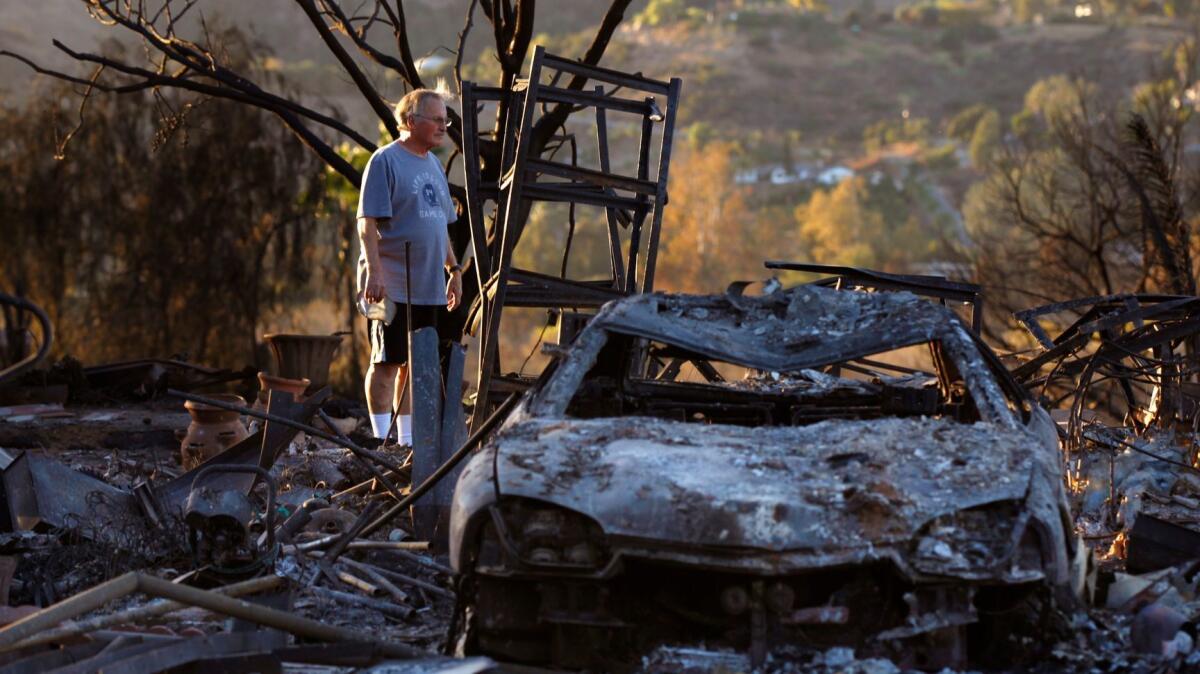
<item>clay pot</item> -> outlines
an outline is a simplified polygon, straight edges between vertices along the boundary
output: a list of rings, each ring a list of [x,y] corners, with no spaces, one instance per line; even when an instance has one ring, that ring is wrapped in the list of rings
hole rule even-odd
[[[191,401],[187,401],[184,406],[192,418],[181,444],[182,465],[185,471],[193,468],[249,436],[249,431],[240,421],[238,412]],[[210,397],[216,400],[245,407],[245,400],[239,396],[230,394],[219,394]]]
[[[276,376],[291,379],[306,379],[310,381],[306,391],[311,393],[327,385],[330,365],[341,341],[341,335],[268,334],[263,337],[272,350],[276,360]]]
[[[303,402],[305,390],[311,383],[309,379],[292,379],[271,375],[261,371],[258,375],[260,386],[258,401],[264,409],[268,401],[268,392],[273,391],[287,392],[292,394],[294,402]]]

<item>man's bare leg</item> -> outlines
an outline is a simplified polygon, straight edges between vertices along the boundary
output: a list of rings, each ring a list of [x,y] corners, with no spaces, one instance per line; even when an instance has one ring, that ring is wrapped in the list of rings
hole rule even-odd
[[[387,363],[373,363],[368,366],[365,377],[365,392],[373,430],[376,437],[383,438],[391,425],[394,399],[397,393],[396,384],[401,366]]]
[[[394,380],[393,409],[397,410],[397,419],[396,423],[398,442],[402,444],[412,445],[411,403],[407,394],[406,396],[408,373],[409,369],[407,365],[399,365]]]

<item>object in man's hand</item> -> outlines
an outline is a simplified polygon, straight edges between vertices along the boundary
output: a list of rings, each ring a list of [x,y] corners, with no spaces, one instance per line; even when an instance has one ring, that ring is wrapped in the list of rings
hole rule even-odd
[[[360,296],[357,306],[359,312],[367,318],[371,320],[376,320],[383,321],[386,325],[390,325],[396,314],[396,304],[386,296],[381,300],[377,302],[368,302],[365,297]]]

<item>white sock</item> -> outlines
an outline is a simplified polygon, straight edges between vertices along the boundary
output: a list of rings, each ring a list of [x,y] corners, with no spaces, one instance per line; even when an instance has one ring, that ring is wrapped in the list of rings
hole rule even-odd
[[[399,444],[403,444],[412,445],[412,423],[410,414],[402,414],[398,416],[397,424],[398,440]]]
[[[377,438],[385,438],[391,424],[392,416],[390,412],[376,414],[369,414],[374,436]]]

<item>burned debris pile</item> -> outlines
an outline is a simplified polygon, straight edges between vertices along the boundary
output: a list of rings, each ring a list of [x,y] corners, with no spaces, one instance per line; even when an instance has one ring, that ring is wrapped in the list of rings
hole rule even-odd
[[[1132,551],[1131,567],[1136,570],[1154,570],[1163,566],[1155,562],[1141,563],[1140,545],[1153,539],[1149,521],[1191,523],[1200,508],[1200,425],[1200,387],[1195,382],[1200,363],[1196,348],[1200,334],[1200,298],[1147,295],[1119,295],[1081,299],[1034,308],[1017,314],[1018,319],[1034,337],[1041,348],[1013,369],[1014,375],[1052,411],[1062,435],[1067,481],[1078,498],[1081,531],[1096,540],[1111,536],[1113,552],[1123,559]],[[1053,340],[1046,334],[1038,318],[1060,316],[1069,311],[1079,315]],[[1186,545],[1186,536],[1175,536],[1179,545]]]
[[[1095,554],[1098,571],[1090,626],[1103,625],[1104,642],[1122,644],[1128,653],[1167,657],[1167,662],[1196,667],[1200,659],[1192,644],[1200,614],[1196,560],[1200,557],[1200,389],[1196,383],[1200,362],[1200,298],[1186,296],[1126,294],[1077,299],[1028,309],[1015,315],[1038,345],[1032,352],[1020,354],[1011,371],[1054,417],[1062,442],[1064,473],[1077,530]],[[1071,656],[1076,664],[1095,662],[1085,649]],[[1066,326],[1051,338],[1046,325]],[[1156,628],[1156,637],[1147,637],[1147,626]]]
[[[275,336],[278,374],[261,373],[254,406],[231,394],[200,395],[163,387],[205,388],[245,376],[174,361],[145,360],[95,368],[77,368],[76,388],[13,375],[0,394],[34,402],[0,407],[0,664],[1,671],[173,671],[204,666],[222,671],[279,671],[286,666],[364,667],[398,659],[414,671],[437,671],[446,665],[484,672],[493,665],[484,658],[466,661],[439,656],[456,595],[450,569],[440,560],[442,501],[434,498],[435,479],[413,485],[413,478],[437,473],[438,466],[415,466],[412,448],[381,444],[356,432],[362,415],[347,414],[347,401],[332,401],[324,382],[338,337]],[[445,435],[458,448],[466,439],[462,408],[457,403],[438,416],[461,431]],[[439,378],[435,390],[414,385],[414,397],[461,399],[459,386],[443,392]],[[440,456],[440,445],[424,443],[417,448],[432,460]],[[16,375],[37,359],[24,359],[3,372]],[[89,395],[108,404],[62,404]],[[426,508],[432,517],[410,518],[413,505]]]
[[[15,667],[94,669],[121,666],[113,671],[164,671],[187,664],[225,667],[227,662],[246,662],[277,672],[282,663],[317,663],[362,666],[393,658],[414,659],[434,671],[455,595],[450,572],[431,547],[434,530],[417,532],[407,514],[412,501],[412,451],[392,445],[366,447],[370,442],[321,409],[329,390],[323,389],[297,403],[289,393],[270,392],[264,410],[241,405],[236,401],[172,391],[175,410],[183,396],[192,415],[163,411],[166,402],[101,410],[72,409],[71,416],[0,421],[0,470],[5,506],[0,522],[0,569],[10,625],[0,629],[0,657]],[[197,432],[170,434],[175,448],[152,442],[139,446],[110,446],[139,432],[161,440],[160,429],[178,431],[197,415],[225,410],[234,417],[218,423],[227,427],[251,419],[251,426],[188,471],[185,464],[195,453]],[[73,424],[104,429],[78,445]]]

